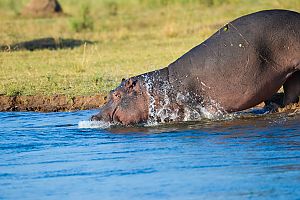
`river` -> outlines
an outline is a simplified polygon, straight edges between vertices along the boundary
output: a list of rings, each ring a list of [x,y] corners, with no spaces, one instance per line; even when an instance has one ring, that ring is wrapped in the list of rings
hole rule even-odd
[[[96,110],[86,111],[47,113],[21,112],[0,112],[0,199],[99,199],[103,200],[117,199],[176,199],[180,200],[195,199],[296,199],[300,197],[300,115],[276,114],[261,114],[216,121],[206,120],[149,127],[112,127],[107,129],[82,127],[78,125],[88,119]]]

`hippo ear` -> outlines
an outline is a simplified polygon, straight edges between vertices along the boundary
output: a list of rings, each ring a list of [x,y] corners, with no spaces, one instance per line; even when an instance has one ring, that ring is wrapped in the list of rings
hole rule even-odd
[[[129,79],[125,82],[125,87],[126,89],[131,90],[136,86],[137,82],[137,80],[134,80],[131,78]]]

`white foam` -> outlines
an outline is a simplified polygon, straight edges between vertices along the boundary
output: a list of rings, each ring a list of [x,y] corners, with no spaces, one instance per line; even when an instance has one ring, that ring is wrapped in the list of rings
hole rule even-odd
[[[105,129],[110,127],[112,125],[108,122],[100,121],[79,121],[78,126],[78,128],[87,128],[85,129],[92,128],[96,128]]]
[[[172,103],[170,97],[168,96],[168,92],[171,88],[168,82],[164,82],[159,93],[161,97],[157,103],[153,95],[153,84],[154,80],[149,76],[145,76],[146,88],[150,100],[149,107],[149,118],[145,126],[155,126],[162,123],[168,122],[169,120],[174,121],[180,120],[181,116],[180,117],[179,109],[172,108]],[[196,100],[195,98],[202,98],[196,94],[192,95],[188,92],[182,93],[178,92],[175,97],[175,100],[178,105],[182,106],[184,110],[183,115],[183,121],[198,121],[204,119],[208,119],[212,120],[223,119],[228,113],[224,111],[224,109],[217,103],[211,99],[209,99],[210,108],[207,108],[202,105],[199,105],[192,109],[188,104],[190,103],[197,104],[197,102],[192,102]]]

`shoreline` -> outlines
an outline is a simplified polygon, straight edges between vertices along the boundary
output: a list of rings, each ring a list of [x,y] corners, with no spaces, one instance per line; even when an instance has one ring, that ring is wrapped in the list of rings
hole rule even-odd
[[[87,96],[77,96],[71,97],[67,95],[60,94],[54,95],[49,96],[45,95],[21,96],[12,96],[0,95],[0,112],[19,112],[23,111],[46,112],[55,112],[83,110],[87,110],[100,108],[106,101],[105,98],[106,95],[100,94],[91,95]],[[297,103],[288,105],[284,107],[275,108],[274,111],[277,112],[289,112],[300,111],[300,101]],[[253,107],[260,108],[265,106],[264,102]],[[276,94],[282,97],[284,96],[279,93]]]
[[[11,111],[24,111],[47,112],[71,111],[80,110],[97,109],[105,103],[105,95],[99,94],[95,95],[85,96],[78,96],[72,97],[65,95],[58,95],[46,96],[42,95],[28,96],[10,96],[0,95],[0,112]]]

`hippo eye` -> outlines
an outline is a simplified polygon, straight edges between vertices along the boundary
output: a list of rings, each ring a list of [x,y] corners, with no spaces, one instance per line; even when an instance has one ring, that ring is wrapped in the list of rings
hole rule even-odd
[[[121,97],[120,93],[114,93],[114,96],[118,98],[122,98]]]

